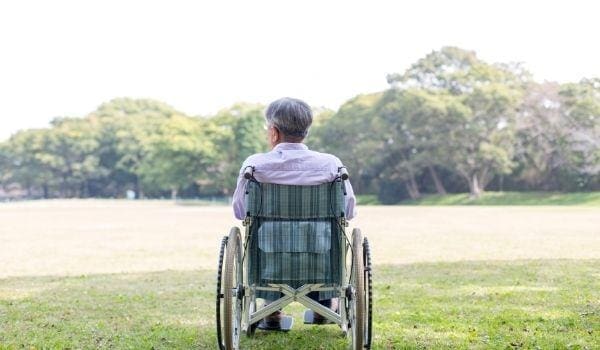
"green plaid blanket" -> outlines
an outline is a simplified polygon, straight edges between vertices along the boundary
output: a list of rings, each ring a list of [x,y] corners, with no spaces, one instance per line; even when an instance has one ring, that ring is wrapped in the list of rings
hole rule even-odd
[[[249,182],[247,189],[246,206],[249,214],[252,218],[248,258],[250,284],[263,285],[270,283],[288,284],[294,288],[310,283],[323,283],[327,285],[341,285],[342,278],[340,268],[340,249],[343,237],[337,221],[344,211],[344,200],[340,181],[314,186],[302,186],[267,184],[260,184],[256,182]],[[281,297],[279,293],[259,291],[257,297],[272,300]],[[320,292],[319,299],[326,299],[334,296],[336,292]]]

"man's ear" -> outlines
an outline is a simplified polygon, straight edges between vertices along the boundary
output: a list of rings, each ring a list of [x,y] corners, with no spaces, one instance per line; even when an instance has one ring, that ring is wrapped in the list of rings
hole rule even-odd
[[[268,131],[268,141],[271,147],[273,147],[279,143],[279,130],[274,127],[270,127]]]
[[[281,132],[276,127],[272,127],[273,143],[275,145],[281,142]]]

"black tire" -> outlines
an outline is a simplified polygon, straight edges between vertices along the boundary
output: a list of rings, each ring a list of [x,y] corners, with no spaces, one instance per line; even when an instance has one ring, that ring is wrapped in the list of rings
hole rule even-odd
[[[241,244],[240,230],[236,227],[233,227],[229,234],[225,257],[223,285],[223,304],[224,308],[223,321],[223,337],[225,350],[238,350],[241,331],[241,326],[243,294],[241,290],[242,286]],[[237,293],[232,293],[237,290]]]
[[[360,229],[354,228],[352,234],[352,250],[353,254],[352,261],[352,284],[354,291],[351,302],[351,321],[352,343],[352,349],[355,350],[364,349],[365,341],[365,306],[365,279],[363,257],[363,246],[362,235]]]
[[[373,294],[372,277],[373,273],[372,270],[371,257],[370,246],[367,238],[365,236],[363,244],[363,261],[365,265],[365,281],[366,303],[366,313],[367,321],[366,319],[365,340],[365,349],[371,349],[372,341],[372,325],[373,303]]]
[[[222,322],[221,318],[222,314],[223,294],[223,273],[222,275],[223,268],[224,256],[227,245],[228,239],[227,235],[222,239],[219,254],[217,277],[216,300],[216,319],[217,337],[218,345],[220,350],[224,350],[225,346],[224,348],[222,333]]]

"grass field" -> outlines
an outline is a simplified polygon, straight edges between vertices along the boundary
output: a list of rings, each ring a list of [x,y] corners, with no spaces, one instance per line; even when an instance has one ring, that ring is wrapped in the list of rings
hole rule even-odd
[[[469,205],[502,206],[510,205],[531,206],[569,206],[573,205],[586,206],[600,206],[600,192],[563,193],[553,192],[493,192],[489,191],[484,193],[482,196],[476,199],[470,198],[469,194],[465,193],[442,195],[426,195],[422,198],[417,200],[406,200],[398,204],[401,205],[421,205],[428,206]],[[376,195],[359,195],[358,202],[362,205],[376,205],[380,204]]]
[[[497,349],[600,349],[600,209],[591,207],[433,207],[373,206],[362,208],[352,226],[360,226],[372,243],[375,259],[375,348],[386,349],[452,348]],[[215,267],[218,241],[235,222],[227,207],[203,207],[178,206],[165,202],[91,201],[49,201],[0,204],[0,349],[40,348],[85,348],[178,349],[215,347],[214,312]],[[253,339],[243,339],[245,349],[343,349],[347,343],[335,326],[312,327],[300,324],[302,307],[294,304],[288,311],[296,317],[295,329],[287,334],[259,334]]]

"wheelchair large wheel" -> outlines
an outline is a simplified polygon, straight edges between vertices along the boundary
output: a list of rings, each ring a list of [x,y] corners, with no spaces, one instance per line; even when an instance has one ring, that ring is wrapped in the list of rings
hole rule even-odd
[[[370,246],[367,238],[365,236],[363,246],[363,261],[365,265],[364,272],[365,279],[366,307],[366,321],[367,323],[365,329],[365,349],[371,349],[372,339],[372,316],[373,298],[372,275],[371,254],[370,250]]]
[[[227,242],[225,257],[223,279],[223,322],[222,333],[223,343],[222,345],[225,350],[230,350],[239,349],[239,343],[242,330],[241,324],[242,318],[244,293],[243,288],[242,252],[240,232],[238,228],[235,227],[231,229]]]
[[[219,255],[217,274],[216,302],[216,316],[217,338],[218,344],[220,350],[224,350],[224,347],[222,333],[222,323],[221,316],[222,318],[223,299],[224,295],[223,290],[223,267],[225,252],[227,246],[228,238],[226,235],[222,240],[220,248]]]
[[[360,229],[354,228],[352,235],[352,262],[351,285],[353,289],[353,293],[351,293],[350,308],[350,323],[352,338],[352,350],[364,349],[365,345],[366,308],[365,301],[365,275],[363,257],[363,248],[362,235]]]

